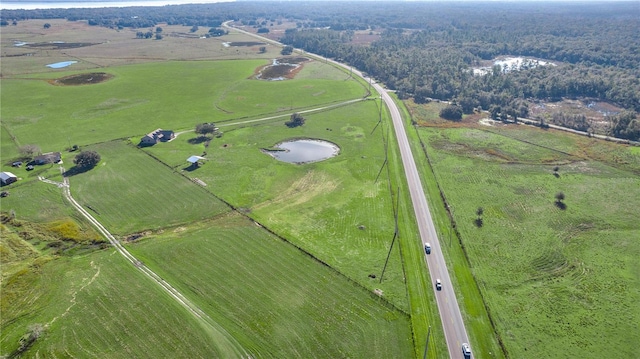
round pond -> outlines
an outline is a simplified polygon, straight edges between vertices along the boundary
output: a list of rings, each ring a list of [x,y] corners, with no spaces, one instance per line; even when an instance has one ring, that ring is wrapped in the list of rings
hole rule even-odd
[[[307,139],[300,139],[296,140],[285,141],[274,146],[275,150],[262,150],[266,153],[280,161],[291,163],[299,164],[322,161],[336,156],[339,152],[339,147],[335,144],[327,141]]]

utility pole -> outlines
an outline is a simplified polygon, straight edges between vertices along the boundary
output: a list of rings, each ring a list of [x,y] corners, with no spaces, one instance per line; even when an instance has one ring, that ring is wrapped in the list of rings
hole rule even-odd
[[[450,206],[450,223],[449,240],[449,247],[451,247],[452,241],[453,224],[454,222],[453,214],[453,210]]]
[[[394,213],[395,227],[394,234],[384,266],[380,277],[380,283],[382,283],[384,273],[386,269],[391,253],[393,246],[398,235],[398,211],[399,193],[399,188],[398,186],[398,191],[396,199],[396,204],[394,207]]]
[[[428,349],[429,340],[430,336],[430,332],[431,326],[428,327],[428,332],[426,341],[425,350],[424,352],[423,359],[425,359],[427,355]]]

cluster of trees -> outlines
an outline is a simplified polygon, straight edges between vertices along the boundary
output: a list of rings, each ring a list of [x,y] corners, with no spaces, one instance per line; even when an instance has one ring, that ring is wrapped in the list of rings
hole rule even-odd
[[[288,45],[285,45],[281,51],[281,54],[286,56],[287,55],[291,55],[293,52],[294,48],[292,46]]]
[[[209,36],[216,37],[222,36],[227,34],[229,32],[221,28],[213,27],[208,31]]]
[[[563,97],[589,97],[612,102],[629,109],[640,111],[640,70],[618,67],[614,65],[594,65],[590,63],[560,64],[553,66],[540,66],[524,71],[505,72],[497,66],[488,75],[478,76],[473,74],[472,67],[484,59],[473,53],[462,43],[443,43],[441,39],[432,42],[414,41],[418,34],[408,35],[401,31],[385,31],[381,40],[367,47],[352,44],[345,34],[326,29],[318,30],[297,30],[287,31],[281,42],[329,57],[345,61],[377,78],[399,93],[402,98],[414,97],[417,102],[425,102],[431,99],[449,100],[455,98],[468,105],[465,112],[469,113],[473,107],[487,109],[493,105],[512,108],[521,113],[523,99],[559,99]],[[503,53],[503,55],[523,55],[516,51]],[[640,57],[636,62],[640,67]]]
[[[96,166],[101,160],[101,156],[95,151],[88,150],[90,151],[83,151],[76,155],[73,161],[77,168],[81,170],[88,170]]]
[[[440,111],[439,116],[445,119],[454,121],[458,121],[462,119],[463,112],[461,107],[456,105],[449,105],[444,108]]]
[[[145,32],[139,31],[137,32],[136,33],[136,38],[141,39],[148,39],[153,37],[154,35],[154,33],[150,31]]]
[[[610,116],[610,119],[612,126],[609,134],[614,137],[638,141],[640,140],[640,122],[637,118],[637,114],[633,112],[629,111],[624,111],[616,115]]]
[[[574,129],[580,131],[586,132],[591,130],[591,124],[584,114],[570,114],[557,112],[552,114],[551,122],[557,125],[565,127]]]

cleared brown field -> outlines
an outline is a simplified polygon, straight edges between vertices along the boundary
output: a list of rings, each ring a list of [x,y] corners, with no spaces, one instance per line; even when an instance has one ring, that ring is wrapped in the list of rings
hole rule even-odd
[[[47,68],[45,65],[57,62],[73,60],[80,62],[65,70],[81,70],[153,61],[184,60],[219,60],[245,58],[249,55],[254,58],[273,58],[279,56],[280,48],[269,44],[258,46],[228,46],[228,43],[255,41],[255,39],[243,34],[233,33],[220,37],[203,38],[209,31],[209,27],[202,27],[195,33],[190,32],[191,27],[185,26],[160,24],[163,39],[136,39],[136,32],[155,32],[156,28],[132,29],[127,28],[120,30],[88,25],[86,21],[68,21],[61,19],[53,20],[35,20],[19,21],[16,26],[7,26],[2,28],[2,37],[0,43],[2,66],[2,77],[15,76],[22,74],[61,71]],[[266,48],[266,53],[259,53],[262,46]],[[52,25],[47,29],[43,28],[45,23]]]

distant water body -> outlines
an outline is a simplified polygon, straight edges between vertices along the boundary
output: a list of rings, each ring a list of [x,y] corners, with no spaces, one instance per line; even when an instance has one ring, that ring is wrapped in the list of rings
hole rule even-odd
[[[126,7],[153,6],[177,5],[192,4],[205,4],[223,2],[231,2],[235,0],[154,0],[120,1],[116,0],[112,1],[29,1],[3,1],[0,2],[0,10],[10,10],[23,9],[27,10],[42,9],[59,9],[84,8]]]

